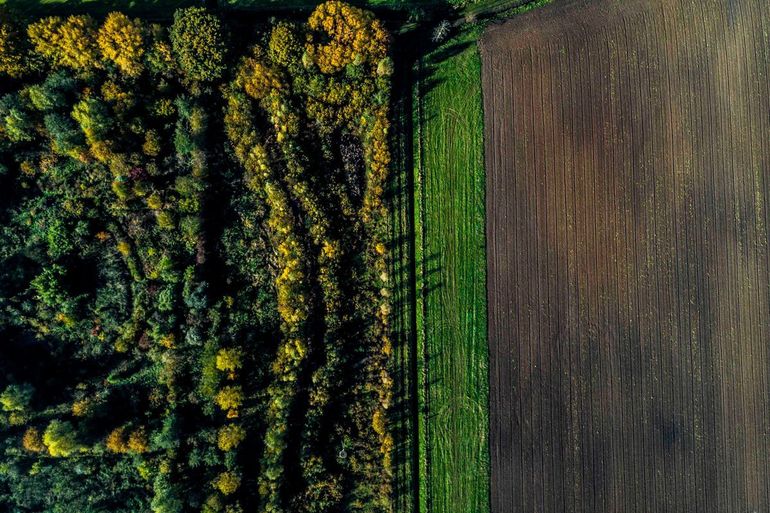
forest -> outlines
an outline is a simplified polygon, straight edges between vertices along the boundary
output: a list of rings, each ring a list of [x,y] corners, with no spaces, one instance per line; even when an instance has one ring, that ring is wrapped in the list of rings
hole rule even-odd
[[[131,18],[116,11],[102,18],[80,15],[22,19],[7,11],[0,16],[0,510],[12,512],[89,513],[183,513],[392,511],[392,438],[388,414],[392,399],[387,184],[390,161],[388,141],[391,76],[390,34],[370,12],[333,0],[320,4],[306,19],[236,20],[198,6],[180,9],[165,23]]]

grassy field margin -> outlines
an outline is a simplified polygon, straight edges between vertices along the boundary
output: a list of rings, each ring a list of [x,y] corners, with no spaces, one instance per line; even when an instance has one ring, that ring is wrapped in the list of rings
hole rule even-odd
[[[489,394],[489,356],[487,334],[486,249],[485,216],[484,120],[481,78],[481,62],[477,42],[487,24],[543,6],[552,0],[521,1],[487,0],[470,5],[457,13],[464,15],[454,22],[454,35],[447,41],[416,60],[413,71],[413,126],[415,289],[415,325],[417,368],[417,466],[420,478],[417,495],[418,513],[486,513],[490,507]]]
[[[471,26],[418,61],[414,93],[415,115],[414,144],[415,210],[416,320],[420,414],[418,418],[420,485],[418,494],[420,513],[443,513],[482,512],[489,510],[488,383],[488,350],[486,332],[486,306],[485,199],[485,178],[483,156],[483,120],[480,73],[481,65],[476,42],[481,29]]]

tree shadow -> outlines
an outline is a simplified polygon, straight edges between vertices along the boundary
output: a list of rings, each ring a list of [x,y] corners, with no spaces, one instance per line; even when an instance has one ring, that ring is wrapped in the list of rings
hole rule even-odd
[[[212,2],[208,0],[132,0],[128,1],[116,0],[100,0],[96,1],[74,0],[38,1],[22,0],[7,0],[2,6],[20,16],[29,17],[79,14],[89,14],[95,16],[103,16],[114,11],[119,11],[130,15],[146,17],[148,19],[168,19],[172,17],[175,9],[194,6],[205,6],[210,7]]]

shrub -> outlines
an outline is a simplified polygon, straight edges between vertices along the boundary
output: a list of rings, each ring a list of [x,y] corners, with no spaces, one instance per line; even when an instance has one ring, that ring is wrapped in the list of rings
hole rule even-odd
[[[177,10],[174,15],[174,21],[170,31],[170,37],[173,50],[180,68],[184,75],[193,80],[200,81],[212,81],[221,77],[225,69],[226,46],[223,27],[219,18],[200,7],[191,7]]]

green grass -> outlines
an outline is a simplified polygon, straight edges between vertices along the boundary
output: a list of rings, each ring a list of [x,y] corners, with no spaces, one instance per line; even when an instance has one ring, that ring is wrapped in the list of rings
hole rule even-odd
[[[480,58],[476,44],[480,30],[470,28],[424,58],[420,64],[423,77],[416,85],[415,153],[417,332],[420,385],[418,389],[421,412],[418,418],[420,481],[420,511],[434,513],[482,513],[489,510],[488,383],[488,359],[486,307],[485,202],[485,177],[483,157],[483,123]]]

